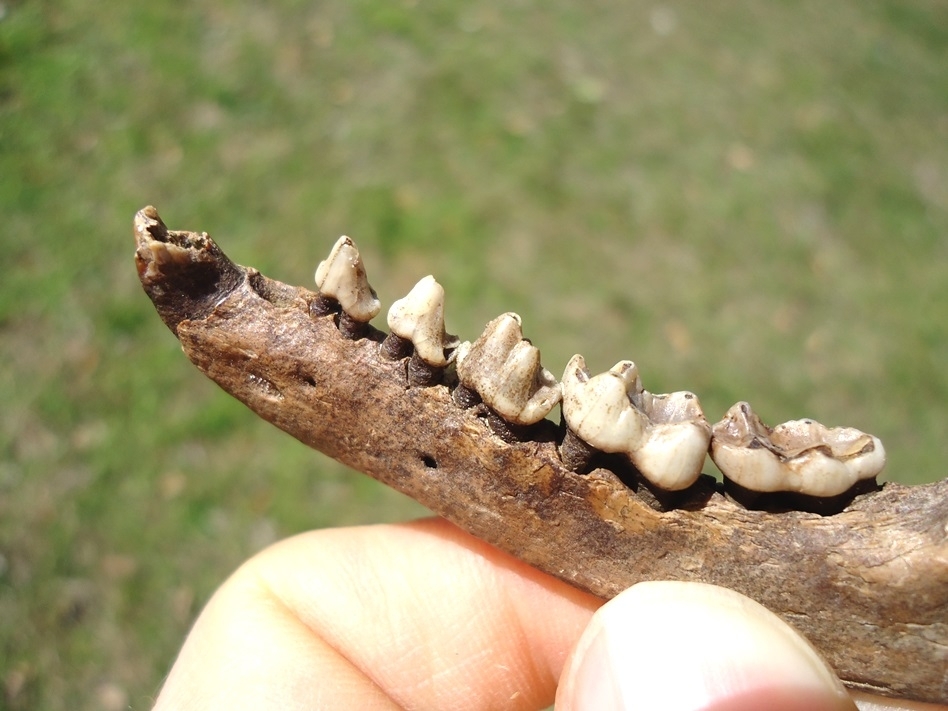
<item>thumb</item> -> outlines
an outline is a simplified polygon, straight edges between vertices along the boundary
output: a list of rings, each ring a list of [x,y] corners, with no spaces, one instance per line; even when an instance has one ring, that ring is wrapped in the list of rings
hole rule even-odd
[[[561,678],[557,694],[557,711],[611,711],[658,708],[670,711],[741,711],[764,708],[780,711],[842,711],[856,708],[840,682],[809,643],[788,625],[759,604],[731,590],[701,583],[651,582],[634,585],[598,610],[574,649]]]

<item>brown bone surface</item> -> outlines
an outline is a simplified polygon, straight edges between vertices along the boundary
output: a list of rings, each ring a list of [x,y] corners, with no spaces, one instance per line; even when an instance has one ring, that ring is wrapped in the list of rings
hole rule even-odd
[[[152,207],[136,214],[137,264],[143,287],[195,366],[263,418],[312,447],[403,492],[478,537],[548,573],[606,599],[639,581],[657,579],[701,581],[725,586],[754,598],[795,626],[818,647],[848,686],[886,695],[948,703],[948,480],[913,488],[891,483],[854,499],[842,512],[829,516],[793,511],[774,513],[746,509],[711,488],[668,511],[658,511],[604,468],[582,476],[564,468],[553,441],[507,442],[492,434],[484,418],[455,404],[446,386],[408,387],[404,362],[380,357],[378,339],[351,340],[341,336],[332,316],[311,316],[314,292],[280,283],[232,263],[205,234],[168,231]]]

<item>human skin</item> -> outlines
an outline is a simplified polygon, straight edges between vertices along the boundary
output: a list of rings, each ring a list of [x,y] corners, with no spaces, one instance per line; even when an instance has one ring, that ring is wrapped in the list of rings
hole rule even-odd
[[[542,709],[554,702],[563,711],[646,708],[740,711],[752,709],[854,709],[853,701],[808,643],[759,605],[730,591],[694,583],[643,583],[607,603],[540,572],[465,533],[440,518],[411,523],[313,531],[277,543],[246,562],[220,587],[198,619],[158,697],[155,710],[224,709]],[[860,708],[940,708],[927,705],[867,706],[860,700]]]

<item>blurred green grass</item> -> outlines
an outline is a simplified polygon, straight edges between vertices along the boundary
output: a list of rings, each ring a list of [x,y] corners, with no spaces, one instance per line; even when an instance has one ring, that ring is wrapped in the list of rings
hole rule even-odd
[[[196,612],[230,569],[271,540],[313,527],[400,519],[420,514],[420,507],[304,448],[241,409],[190,366],[140,290],[132,263],[131,215],[144,204],[156,204],[171,228],[208,230],[234,259],[287,282],[304,284],[339,233],[355,236],[385,305],[404,294],[422,275],[433,272],[446,287],[448,326],[470,340],[501,311],[516,310],[554,373],[577,351],[598,371],[625,357],[635,359],[650,390],[693,389],[712,420],[745,398],[771,423],[806,415],[881,435],[889,453],[888,478],[914,483],[942,478],[948,449],[948,9],[940,2],[620,3],[293,2],[91,3],[0,1],[0,330],[0,443],[0,709],[146,708]]]

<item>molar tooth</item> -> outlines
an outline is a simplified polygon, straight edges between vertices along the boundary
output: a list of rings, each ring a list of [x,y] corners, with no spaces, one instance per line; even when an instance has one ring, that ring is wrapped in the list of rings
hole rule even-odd
[[[711,457],[725,477],[746,489],[757,492],[794,492],[817,497],[829,497],[843,494],[861,480],[875,478],[885,465],[885,452],[880,439],[852,428],[844,427],[829,428],[811,419],[790,421],[771,428],[765,425],[746,402],[739,402],[730,408],[722,420],[712,427]]]
[[[632,453],[631,457],[636,466],[649,481],[665,490],[674,491],[686,488],[695,482],[700,474],[707,454],[711,436],[711,428],[704,415],[697,397],[692,392],[682,391],[666,394],[654,394],[643,391],[643,409],[651,424],[648,438],[638,451]]]
[[[423,363],[435,368],[444,368],[448,363],[449,359],[446,354],[457,347],[460,339],[446,333],[444,321],[444,288],[430,275],[420,280],[404,298],[395,302],[389,310],[387,320],[392,336],[409,342],[413,345],[415,354]],[[386,339],[383,350],[398,349]]]
[[[334,310],[332,302],[337,302],[343,311],[340,317],[340,330],[349,337],[359,337],[364,330],[365,325],[379,313],[381,305],[375,292],[369,284],[361,257],[353,241],[349,237],[343,236],[338,239],[328,257],[318,265],[315,274],[315,280],[321,302],[313,305],[313,311],[319,316]]]
[[[540,351],[522,336],[520,316],[513,313],[506,313],[491,321],[481,336],[468,348],[464,349],[457,361],[458,378],[463,387],[476,391],[482,400],[509,423],[517,425],[532,425],[543,419],[561,399],[560,387],[553,375],[540,365]]]
[[[658,396],[643,389],[636,365],[630,361],[620,361],[607,372],[590,378],[583,357],[577,354],[569,361],[563,379],[563,415],[569,430],[561,451],[566,466],[578,471],[586,467],[581,448],[576,448],[574,438],[578,438],[590,446],[605,452],[625,454],[645,478],[662,489],[674,491],[686,488],[695,482],[701,471],[710,438],[710,428],[693,393],[679,392]]]

